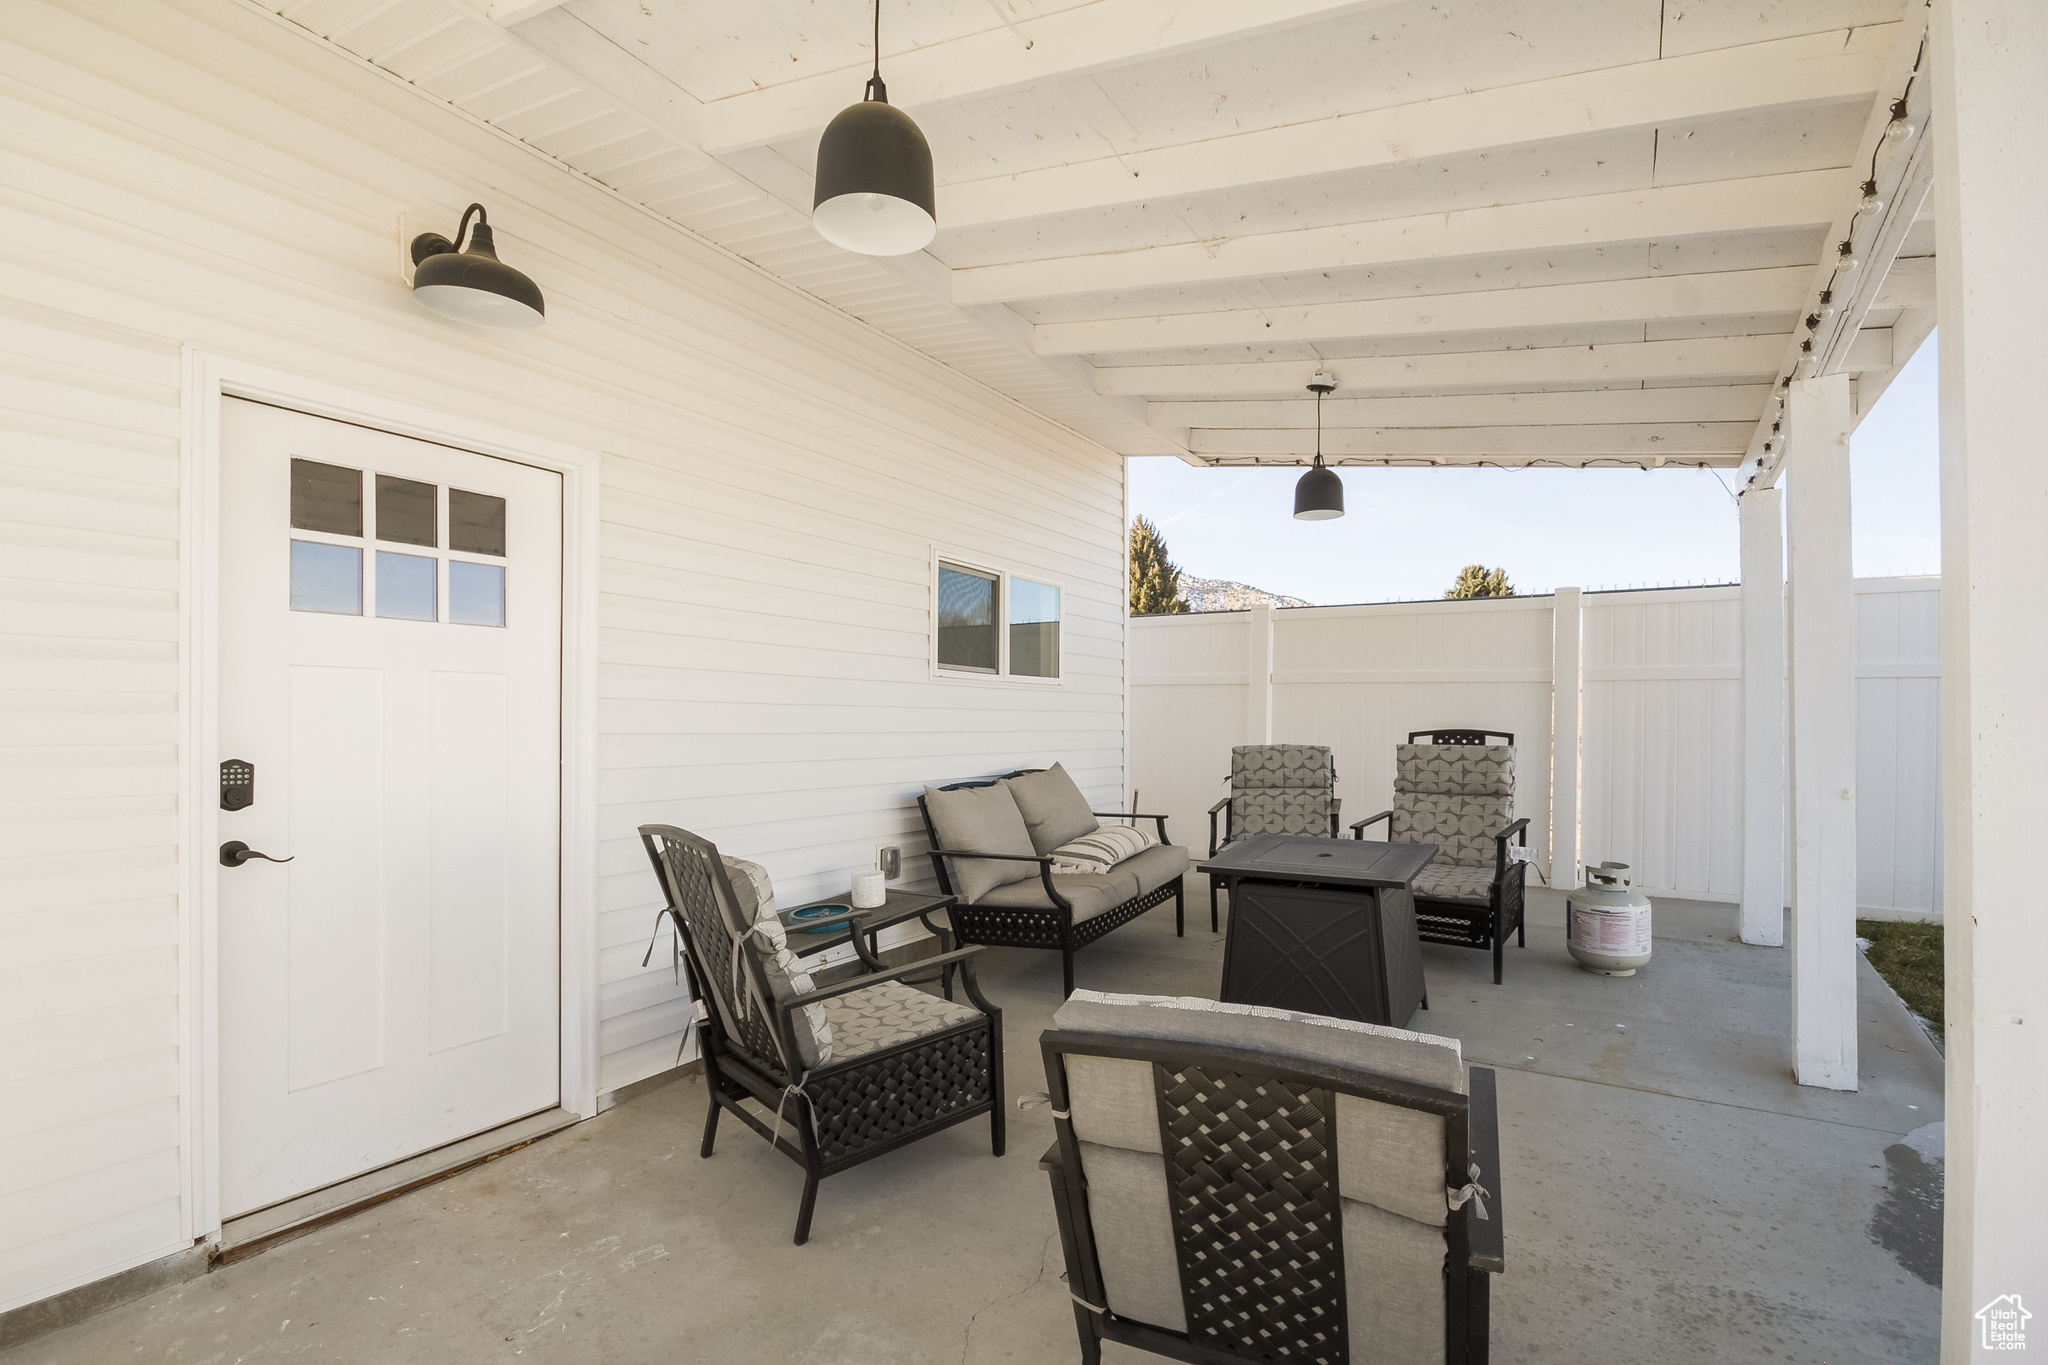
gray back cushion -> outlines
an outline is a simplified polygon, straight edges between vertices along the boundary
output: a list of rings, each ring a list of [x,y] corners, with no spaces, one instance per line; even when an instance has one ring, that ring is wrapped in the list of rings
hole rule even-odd
[[[1035,856],[1038,852],[1009,787],[1000,783],[947,791],[925,787],[925,804],[942,850]],[[1039,876],[1038,864],[1019,861],[991,861],[962,858],[949,860],[955,893],[970,904],[996,887]]]
[[[808,994],[816,988],[812,977],[789,946],[785,930],[778,917],[771,881],[765,868],[754,862],[721,855],[741,913],[755,931],[748,936],[762,963],[770,991],[785,994]],[[833,1047],[832,1029],[824,1005],[808,1005],[792,1013],[791,1024],[801,1066],[807,1070],[830,1063]],[[771,1009],[772,1002],[762,1002]]]
[[[1046,854],[1099,828],[1099,823],[1090,810],[1090,804],[1061,764],[1057,763],[1047,770],[1004,780],[1029,831],[1034,851]]]
[[[1436,844],[1440,862],[1469,867],[1492,867],[1498,855],[1493,837],[1514,820],[1515,752],[1513,746],[1398,745],[1391,839],[1396,841]]]

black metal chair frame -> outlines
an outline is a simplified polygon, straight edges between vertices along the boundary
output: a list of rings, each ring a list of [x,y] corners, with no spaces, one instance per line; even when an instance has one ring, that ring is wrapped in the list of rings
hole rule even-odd
[[[1237,793],[1233,792],[1209,808],[1209,858],[1215,858],[1223,846],[1231,841],[1232,801]],[[1336,777],[1332,764],[1332,807],[1330,817],[1330,838],[1341,838],[1340,819],[1340,799],[1333,796]],[[1218,877],[1210,875],[1209,882],[1212,933],[1219,932]],[[1219,840],[1217,816],[1219,812],[1223,815],[1222,832]]]
[[[1074,991],[1073,953],[1170,898],[1176,903],[1176,936],[1184,935],[1183,875],[1095,916],[1075,922],[1072,904],[1055,887],[1050,856],[978,853],[943,848],[923,794],[916,799],[926,829],[935,876],[943,893],[959,897],[950,863],[955,858],[1037,863],[1042,883],[1053,908],[975,906],[960,897],[948,914],[957,942],[993,946],[1056,949],[1062,954],[1064,996]],[[1161,845],[1170,846],[1165,815],[1130,812],[1091,812],[1097,819],[1155,820]],[[1043,770],[1018,770],[993,778],[957,783],[937,789],[943,791],[990,787],[1005,779],[1029,775]]]
[[[1308,1208],[1316,1186],[1336,1186],[1334,1093],[1442,1116],[1444,1120],[1446,1188],[1481,1185],[1487,1217],[1478,1217],[1475,1201],[1449,1212],[1445,1224],[1445,1361],[1450,1365],[1487,1365],[1490,1277],[1505,1268],[1495,1075],[1489,1068],[1470,1068],[1468,1094],[1337,1065],[1274,1057],[1270,1052],[1054,1029],[1040,1036],[1057,1138],[1039,1164],[1049,1174],[1083,1364],[1098,1365],[1105,1339],[1195,1365],[1277,1360],[1344,1362],[1350,1359],[1340,1210],[1336,1200]],[[1064,1057],[1077,1054],[1152,1063],[1188,1331],[1179,1332],[1118,1317],[1109,1311],[1078,1144],[1069,1118]],[[1259,1101],[1228,1105],[1197,1123],[1175,1112],[1167,1095],[1186,1092],[1263,1087]],[[1292,1103],[1294,1114],[1324,1125],[1319,1139],[1290,1152],[1275,1144],[1269,1119]],[[1276,1220],[1229,1202],[1269,1185],[1288,1211]],[[1267,1165],[1257,1171],[1212,1156],[1235,1141],[1257,1152]],[[1264,1341],[1232,1341],[1215,1330],[1222,1321],[1264,1331]],[[1216,1274],[1197,1273],[1187,1264],[1194,1258],[1226,1267]],[[1306,1338],[1305,1321],[1326,1323],[1320,1344]],[[1313,1170],[1300,1164],[1298,1151],[1309,1151]],[[1262,1293],[1270,1311],[1256,1311]],[[1229,1268],[1242,1265],[1240,1284]]]
[[[968,947],[892,970],[872,955],[858,932],[846,932],[864,970],[849,980],[800,994],[773,992],[763,966],[763,950],[750,937],[736,956],[714,897],[739,905],[714,844],[675,826],[646,825],[639,830],[679,937],[710,1100],[699,1156],[711,1158],[721,1110],[729,1111],[806,1171],[794,1241],[807,1242],[820,1180],[984,1113],[990,1115],[992,1152],[1000,1158],[1006,1145],[1001,1014],[978,990],[973,959],[982,950]],[[979,1016],[909,1041],[804,1072],[791,1018],[798,1009],[889,981],[906,982],[915,973],[956,969]],[[781,1134],[742,1105],[749,1097],[783,1121]],[[845,929],[852,917],[823,923]]]
[[[1494,985],[1503,981],[1503,947],[1511,931],[1519,946],[1526,946],[1524,915],[1526,865],[1508,856],[1510,840],[1526,848],[1528,819],[1521,816],[1492,836],[1496,844],[1496,859],[1488,904],[1485,908],[1429,898],[1418,890],[1414,896],[1418,936],[1425,941],[1491,951]],[[1469,745],[1486,746],[1491,739],[1514,745],[1512,733],[1465,729],[1410,732],[1407,742],[1447,746]],[[1364,828],[1384,819],[1391,840],[1393,810],[1385,810],[1351,825],[1355,839],[1364,840]]]

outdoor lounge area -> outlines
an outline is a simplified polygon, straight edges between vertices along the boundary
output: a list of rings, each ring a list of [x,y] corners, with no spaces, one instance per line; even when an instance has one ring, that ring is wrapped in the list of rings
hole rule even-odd
[[[964,1125],[825,1182],[808,1246],[788,1240],[801,1171],[736,1127],[709,1161],[697,1157],[706,1085],[693,1076],[653,1082],[593,1121],[207,1276],[3,1354],[6,1365],[144,1358],[198,1362],[249,1349],[405,1362],[459,1359],[638,1362],[713,1360],[1067,1361],[1077,1358],[1053,1207],[1038,1162],[1055,1129],[1044,1106],[1011,1113],[1009,1154],[991,1158],[981,1124]],[[1785,956],[1744,949],[1727,906],[1659,903],[1659,971],[1631,981],[1590,976],[1565,955],[1560,897],[1532,891],[1530,943],[1496,990],[1484,955],[1426,944],[1432,1006],[1415,1024],[1460,1040],[1466,1060],[1499,1076],[1506,1269],[1492,1285],[1493,1360],[1638,1361],[1646,1338],[1668,1362],[1782,1359],[1933,1360],[1939,1328],[1939,1223],[1925,1128],[1941,1118],[1941,1057],[1866,965],[1858,989],[1866,1070],[1854,1094],[1797,1087],[1781,1064],[1788,995]],[[1102,991],[1213,995],[1222,943],[1203,929],[1177,939],[1168,913],[1153,912],[1088,950],[1089,981]],[[1037,1038],[1062,1000],[1056,956],[1014,949],[985,955],[980,984],[1002,1010],[1012,1090],[1043,1088]],[[1108,1343],[1104,1361],[1153,1359]]]
[[[0,0],[0,1100],[0,1365],[256,1361],[1310,1361],[1336,1365],[1809,1361],[1961,1364],[2042,1350],[2048,1315],[2048,948],[2031,861],[2047,764],[2047,273],[2033,267],[2048,209],[2048,2],[1966,0]]]

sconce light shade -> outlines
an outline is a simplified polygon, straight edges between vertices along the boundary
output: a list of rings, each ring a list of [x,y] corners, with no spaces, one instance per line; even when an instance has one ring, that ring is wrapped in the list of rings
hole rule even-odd
[[[918,252],[932,241],[936,233],[933,163],[929,145],[913,119],[886,102],[886,91],[878,78],[868,82],[868,98],[841,111],[826,128],[820,140],[815,179],[814,224],[823,238],[845,249],[867,255],[890,256]]]
[[[465,212],[454,241],[433,232],[416,236],[410,247],[415,266],[413,289],[417,299],[431,310],[457,321],[501,329],[531,329],[545,322],[545,305],[540,289],[524,274],[498,260],[483,206],[472,205]],[[457,250],[466,230],[469,238],[468,250]]]
[[[1308,470],[1297,483],[1294,515],[1296,519],[1311,520],[1332,519],[1344,516],[1344,501],[1342,480],[1335,470],[1319,463]]]

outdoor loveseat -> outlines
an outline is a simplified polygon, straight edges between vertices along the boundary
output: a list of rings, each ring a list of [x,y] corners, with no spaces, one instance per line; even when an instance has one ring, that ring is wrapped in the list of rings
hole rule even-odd
[[[1094,1365],[1105,1339],[1187,1362],[1278,1361],[1478,1364],[1487,1360],[1489,1279],[1504,1263],[1494,1073],[1463,1065],[1458,1041],[1327,1017],[1211,1001],[1081,992],[1066,1001],[1041,1041],[1057,1141],[1040,1163],[1049,1172],[1083,1362]]]
[[[1095,812],[1060,764],[1047,770],[1019,770],[997,778],[926,788],[919,799],[939,888],[959,901],[948,914],[956,941],[964,944],[1057,949],[1062,955],[1064,994],[1074,992],[1073,953],[1171,897],[1176,905],[1176,934],[1184,930],[1183,876],[1191,862],[1185,850],[1168,842],[1165,815]],[[1136,825],[1142,819],[1156,822],[1157,840]],[[1128,821],[1127,825],[1102,826],[1101,820]]]

